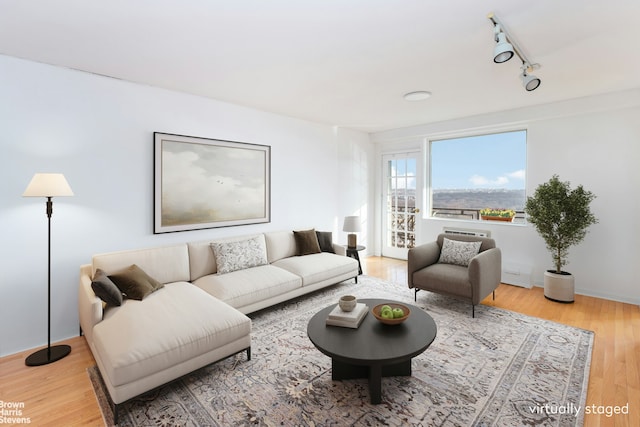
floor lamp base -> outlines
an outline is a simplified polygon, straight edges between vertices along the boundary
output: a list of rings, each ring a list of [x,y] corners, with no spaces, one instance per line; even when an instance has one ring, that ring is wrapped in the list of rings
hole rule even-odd
[[[68,345],[57,345],[42,349],[32,354],[26,358],[25,363],[28,366],[39,366],[48,364],[54,362],[63,358],[70,354],[72,348]]]

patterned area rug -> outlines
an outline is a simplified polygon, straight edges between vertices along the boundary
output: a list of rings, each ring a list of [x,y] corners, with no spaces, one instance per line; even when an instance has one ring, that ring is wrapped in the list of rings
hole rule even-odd
[[[584,408],[593,340],[591,332],[487,306],[476,306],[476,318],[471,318],[470,304],[424,291],[418,292],[418,302],[413,302],[413,291],[406,287],[361,275],[358,285],[346,282],[251,315],[253,322],[251,362],[242,353],[194,372],[182,378],[123,404],[120,410],[120,426],[391,426],[580,426],[583,421],[583,411],[576,413],[576,408]],[[337,302],[339,296],[349,293],[361,298],[379,298],[406,302],[425,309],[436,321],[438,333],[432,345],[412,361],[412,375],[408,377],[387,377],[382,380],[382,404],[369,404],[368,382],[364,380],[331,381],[331,360],[315,348],[306,335],[307,321],[321,308]],[[107,425],[114,423],[97,367],[88,370]]]

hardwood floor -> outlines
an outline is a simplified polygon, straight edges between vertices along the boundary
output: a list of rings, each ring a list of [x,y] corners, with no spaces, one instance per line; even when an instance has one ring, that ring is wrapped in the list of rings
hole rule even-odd
[[[587,396],[587,404],[593,412],[600,411],[611,411],[628,405],[628,414],[608,415],[586,415],[584,426],[640,426],[640,306],[627,304],[585,296],[576,295],[574,304],[555,303],[546,299],[542,288],[527,289],[503,284],[497,289],[495,302],[490,295],[482,304],[498,307],[596,332],[595,333]],[[406,261],[375,257],[368,257],[364,274],[386,279],[398,283],[407,284]]]
[[[594,331],[595,337],[588,387],[587,406],[595,405],[594,409],[604,411],[628,406],[628,414],[590,415],[585,416],[585,426],[640,426],[640,310],[638,306],[578,295],[574,304],[564,304],[554,303],[545,299],[541,288],[526,289],[508,285],[501,285],[496,292],[496,300],[487,299],[482,303]],[[72,352],[68,357],[52,364],[39,367],[25,367],[24,360],[34,349],[0,358],[0,401],[6,411],[8,404],[19,404],[20,414],[4,415],[0,413],[0,417],[19,417],[28,418],[33,426],[102,426],[103,421],[85,369],[96,364],[83,337],[77,337],[63,342],[72,346]],[[406,261],[377,257],[362,258],[364,273],[398,283],[406,284]]]
[[[103,426],[103,420],[85,368],[96,364],[83,336],[61,342],[72,346],[71,354],[65,358],[51,364],[37,367],[26,367],[24,359],[34,351],[31,350],[0,358],[0,402],[22,405],[21,413],[0,414],[0,418],[27,418],[32,426]]]

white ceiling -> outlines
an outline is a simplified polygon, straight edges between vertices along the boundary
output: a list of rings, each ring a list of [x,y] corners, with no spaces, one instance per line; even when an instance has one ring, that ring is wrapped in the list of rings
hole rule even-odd
[[[0,5],[0,53],[198,95],[325,124],[372,132],[640,87],[640,1],[636,0],[447,0],[49,0],[1,0]],[[492,55],[494,44],[492,26],[486,15],[494,11],[529,59],[542,65],[534,74],[542,79],[541,87],[528,93],[520,86],[518,57],[504,64],[493,64]],[[401,98],[405,92],[428,89],[434,95],[426,101],[409,103]]]

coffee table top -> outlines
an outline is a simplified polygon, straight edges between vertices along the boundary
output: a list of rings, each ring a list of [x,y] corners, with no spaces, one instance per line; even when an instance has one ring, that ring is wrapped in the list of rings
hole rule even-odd
[[[436,336],[437,328],[433,318],[421,309],[412,305],[403,303],[410,308],[411,314],[406,321],[398,325],[385,325],[378,321],[370,311],[375,305],[397,301],[377,299],[361,299],[357,301],[367,304],[369,308],[369,312],[357,329],[326,325],[326,318],[336,304],[331,305],[321,310],[310,319],[307,330],[308,335],[313,344],[323,353],[341,362],[366,365],[377,364],[391,364],[404,361],[421,353],[432,343]]]

